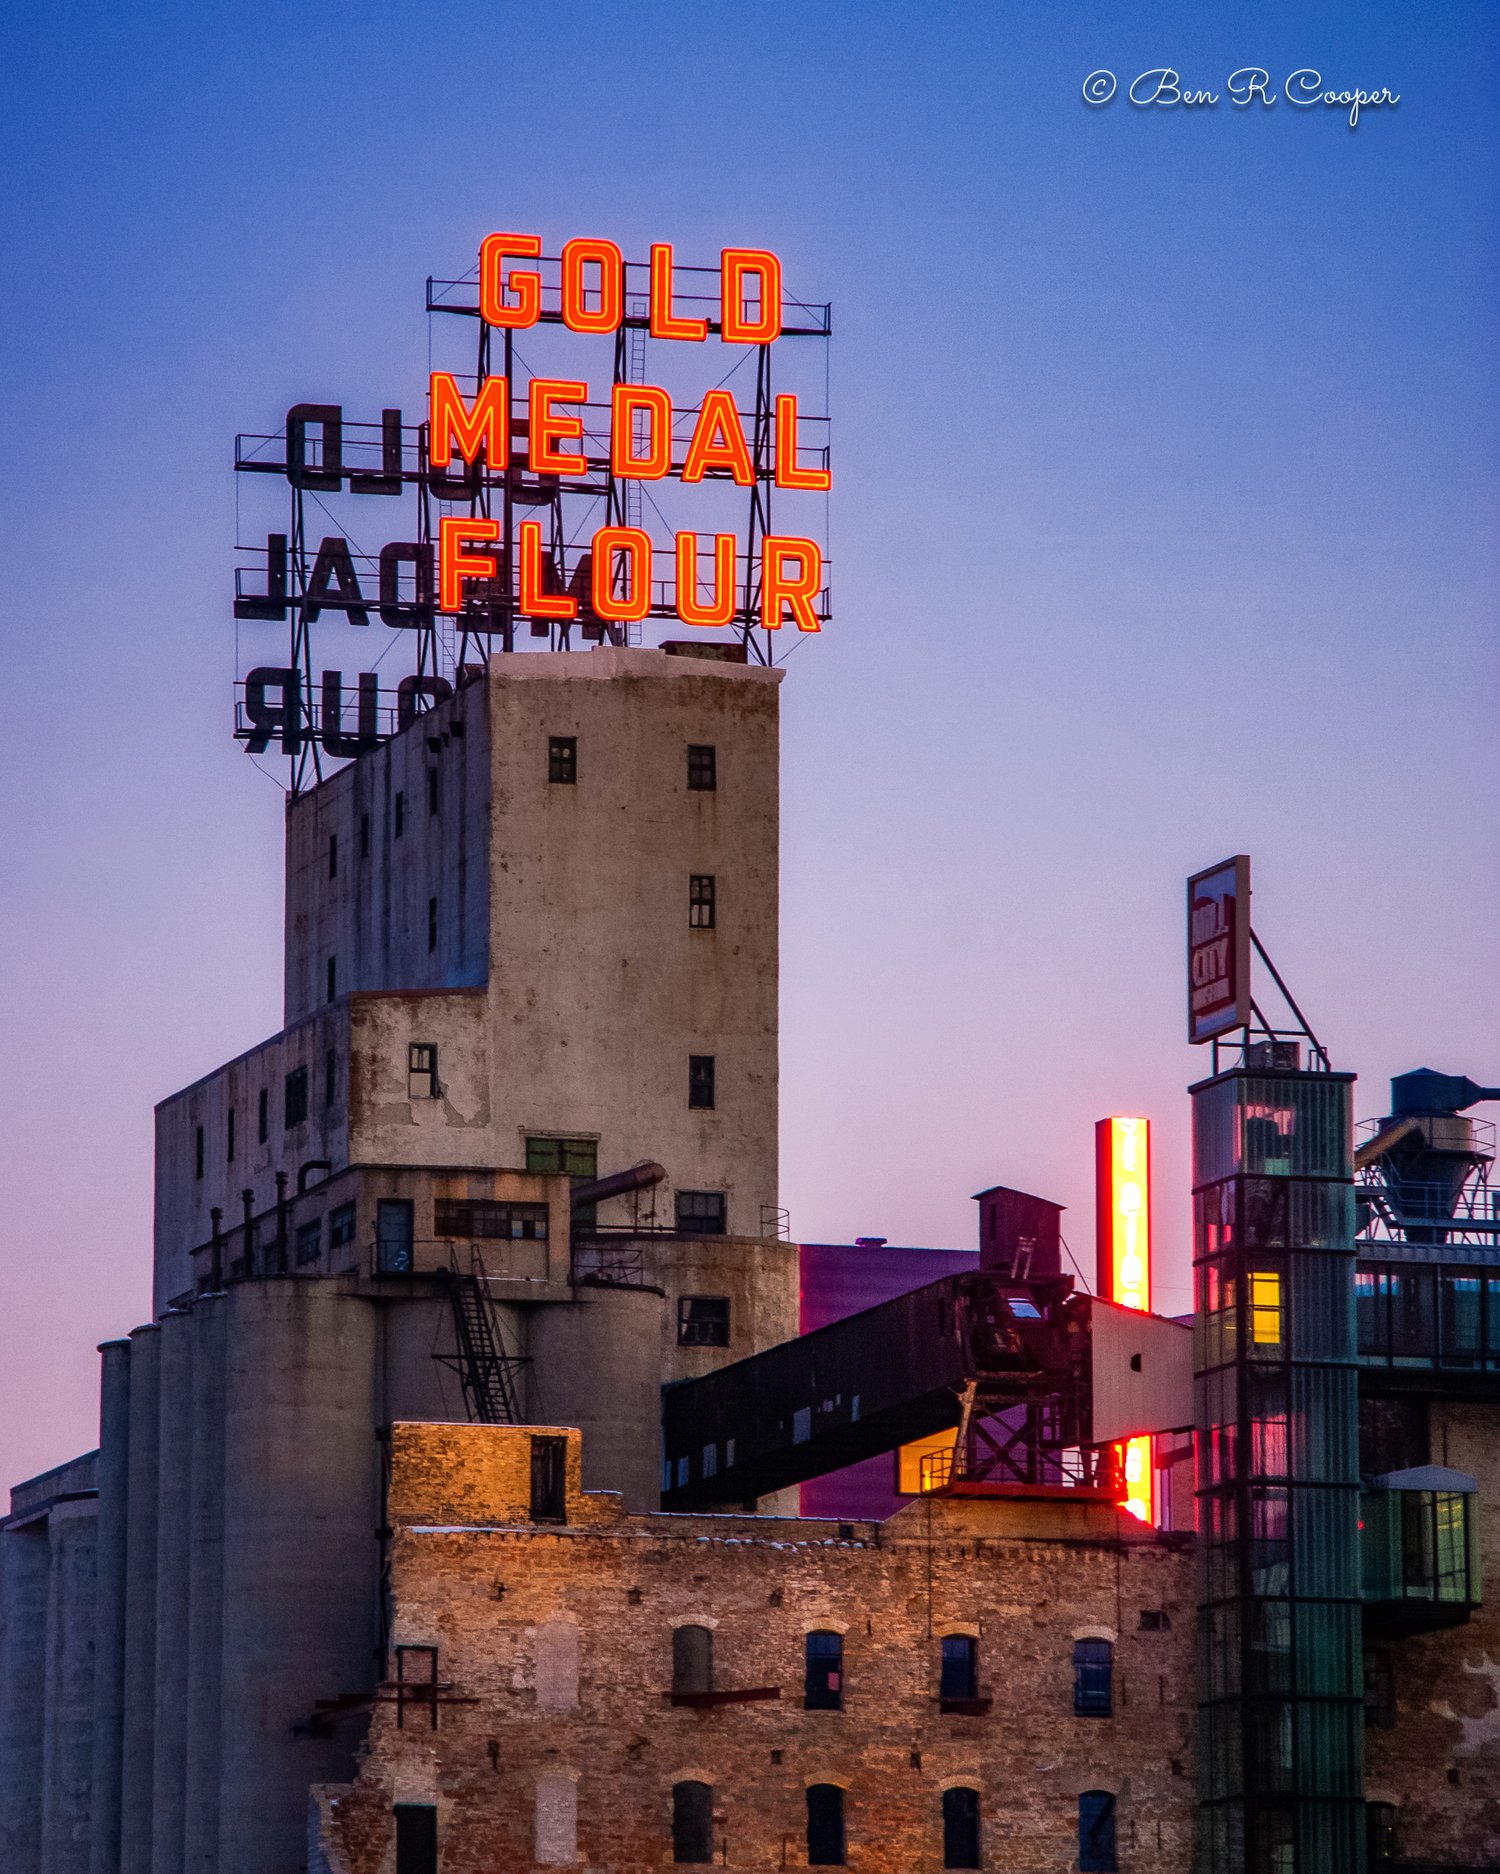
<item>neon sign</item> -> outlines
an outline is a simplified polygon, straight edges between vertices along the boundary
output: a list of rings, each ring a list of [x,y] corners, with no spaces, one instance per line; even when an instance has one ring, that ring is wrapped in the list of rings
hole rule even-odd
[[[236,572],[236,619],[291,622],[291,645],[284,663],[257,663],[243,679],[236,732],[253,754],[275,744],[295,761],[294,782],[320,751],[346,757],[385,739],[522,636],[546,639],[545,649],[634,641],[648,619],[698,632],[737,631],[745,654],[770,663],[775,632],[820,633],[832,613],[819,501],[832,485],[821,372],[796,374],[797,340],[828,338],[829,310],[788,296],[779,257],[765,248],[724,247],[714,268],[684,266],[664,241],[635,263],[605,237],[572,237],[550,258],[537,234],[496,231],[480,242],[476,267],[464,281],[428,281],[427,312],[465,319],[477,342],[466,361],[432,356],[418,421],[394,406],[361,423],[336,403],[293,404],[278,435],[239,437],[235,467],[284,481],[293,511]],[[395,681],[365,670],[355,686],[312,656],[310,627],[328,621],[365,630],[376,622],[402,633],[416,671]],[[406,537],[368,544],[362,514],[334,515],[330,497],[416,497]]]
[[[1140,1116],[1116,1116],[1096,1122],[1096,1178],[1098,1291],[1101,1297],[1125,1308],[1148,1313],[1151,1307],[1151,1236],[1150,1121]],[[1155,1523],[1156,1500],[1153,1439],[1148,1435],[1128,1439],[1115,1447],[1125,1490],[1119,1506],[1146,1523]]]

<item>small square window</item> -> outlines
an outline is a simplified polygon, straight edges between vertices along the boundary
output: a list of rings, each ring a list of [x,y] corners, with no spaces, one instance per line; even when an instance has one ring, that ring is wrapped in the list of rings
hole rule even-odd
[[[429,817],[436,816],[440,809],[440,770],[430,767],[427,771],[427,800]]]
[[[269,1090],[263,1087],[258,1094],[258,1141],[263,1144],[267,1142],[269,1130]]]
[[[690,1235],[717,1235],[726,1233],[726,1211],[725,1196],[723,1192],[680,1191],[676,1194],[675,1211],[677,1232]]]
[[[404,834],[405,818],[405,805],[404,792],[398,791],[395,796],[394,803],[394,836],[398,838]]]
[[[336,958],[328,957],[326,965],[326,1000],[330,1002],[336,1000],[337,986],[337,971]]]
[[[689,919],[691,929],[714,929],[716,922],[716,881],[714,875],[690,875],[690,888]]]
[[[716,747],[712,745],[689,745],[687,750],[688,766],[688,787],[690,791],[716,791]]]
[[[408,1098],[437,1098],[440,1091],[438,1077],[438,1057],[436,1044],[411,1043],[408,1052]]]
[[[329,1216],[329,1248],[344,1246],[354,1241],[356,1235],[357,1207],[355,1201],[349,1201],[336,1208]]]
[[[730,1343],[730,1302],[727,1297],[681,1296],[678,1302],[678,1344],[684,1346],[702,1346],[727,1347]]]
[[[689,1108],[693,1110],[713,1110],[715,1106],[715,1056],[689,1056]]]
[[[308,1114],[308,1071],[306,1066],[299,1066],[286,1075],[284,1089],[284,1125],[288,1130],[306,1121]]]
[[[338,839],[336,833],[329,836],[328,847],[328,876],[330,880],[338,878]]]
[[[436,952],[438,941],[438,902],[436,897],[429,897],[427,909],[427,946],[429,954]]]
[[[577,784],[577,743],[574,737],[549,737],[548,779],[550,783],[570,785]]]

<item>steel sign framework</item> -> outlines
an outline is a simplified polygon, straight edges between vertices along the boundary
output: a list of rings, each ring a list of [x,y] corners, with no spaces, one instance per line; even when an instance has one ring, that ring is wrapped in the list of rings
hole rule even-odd
[[[547,257],[535,235],[490,235],[464,278],[427,280],[429,372],[420,421],[398,406],[357,421],[331,401],[294,404],[277,432],[237,437],[236,470],[284,487],[286,505],[258,543],[239,546],[234,611],[242,632],[235,733],[253,755],[274,748],[289,758],[292,792],[314,785],[335,762],[374,746],[478,673],[493,654],[633,643],[679,634],[740,658],[772,663],[781,631],[794,641],[829,621],[827,348],[831,308],[788,296],[774,254],[726,248],[717,267],[680,267],[665,243],[644,262],[626,261],[610,241],[574,239]],[[372,500],[401,501],[404,520],[371,541]],[[286,652],[270,659],[253,630],[262,621],[287,625]]]

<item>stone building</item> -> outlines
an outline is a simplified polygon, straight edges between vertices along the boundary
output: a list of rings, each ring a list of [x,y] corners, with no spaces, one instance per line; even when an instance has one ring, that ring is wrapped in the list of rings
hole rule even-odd
[[[316,1791],[313,1864],[332,1874],[384,1874],[435,1865],[454,1874],[504,1867],[575,1866],[642,1874],[674,1859],[772,1870],[832,1861],[897,1874],[971,1865],[1041,1872],[1076,1867],[1080,1840],[1116,1845],[1121,1867],[1189,1870],[1195,1805],[1192,1539],[1162,1535],[1107,1505],[955,1494],[911,1504],[883,1523],[628,1513],[615,1498],[582,1493],[579,1434],[564,1429],[397,1425],[392,1433],[393,1637],[399,1677],[374,1706],[359,1777]],[[567,1452],[555,1499],[538,1498],[535,1447],[555,1438]]]

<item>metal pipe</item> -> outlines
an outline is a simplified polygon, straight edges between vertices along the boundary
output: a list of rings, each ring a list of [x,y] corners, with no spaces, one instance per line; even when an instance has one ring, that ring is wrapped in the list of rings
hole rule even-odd
[[[574,1210],[618,1196],[653,1186],[665,1180],[667,1174],[663,1166],[653,1161],[643,1161],[629,1169],[578,1184],[573,1189],[571,1203]]]

